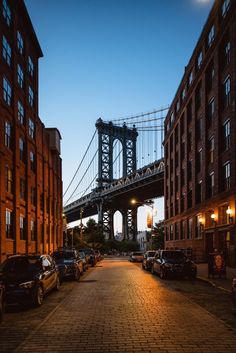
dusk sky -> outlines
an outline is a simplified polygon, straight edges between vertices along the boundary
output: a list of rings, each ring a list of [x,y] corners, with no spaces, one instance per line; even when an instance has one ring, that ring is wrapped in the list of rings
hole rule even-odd
[[[171,103],[202,29],[214,0],[74,0],[25,0],[26,5],[43,52],[45,56],[40,60],[39,83],[39,107],[40,117],[47,127],[56,127],[60,130],[62,137],[63,179],[64,190],[69,183],[83,155],[95,129],[95,122],[100,117],[106,120],[133,115],[166,106]]]

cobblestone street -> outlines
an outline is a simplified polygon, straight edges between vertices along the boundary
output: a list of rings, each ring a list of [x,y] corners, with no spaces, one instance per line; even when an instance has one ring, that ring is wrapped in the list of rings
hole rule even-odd
[[[34,324],[33,313],[37,314],[46,307],[54,294],[47,297],[41,309],[31,310],[32,329],[28,328],[28,336],[22,334],[22,341],[16,349],[9,350],[9,337],[14,335],[14,321],[7,338],[4,323],[0,327],[0,349],[1,353],[13,351],[21,353],[28,352],[42,352],[46,353],[61,352],[113,353],[123,352],[127,353],[186,352],[219,352],[236,352],[236,332],[229,328],[220,320],[198,305],[189,300],[177,291],[170,290],[155,277],[147,273],[125,259],[106,259],[91,271],[78,283],[74,282],[65,284],[70,286],[65,298],[49,310],[47,314]],[[16,314],[6,314],[6,325],[10,316]],[[19,334],[20,327],[16,330]],[[23,316],[28,314],[23,312]]]

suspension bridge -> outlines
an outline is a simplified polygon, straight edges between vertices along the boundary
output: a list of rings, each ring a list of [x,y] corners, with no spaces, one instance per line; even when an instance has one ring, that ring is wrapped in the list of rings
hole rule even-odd
[[[98,221],[102,227],[105,237],[111,240],[114,236],[114,215],[116,211],[120,211],[122,218],[122,231],[124,239],[136,240],[137,230],[137,208],[148,199],[164,196],[164,169],[163,148],[162,144],[164,136],[164,120],[168,107],[137,115],[110,121],[106,121],[99,118],[95,125],[96,129],[80,162],[63,196],[64,202],[64,213],[68,223],[78,220],[82,222],[82,218],[98,215]],[[137,200],[136,204],[130,204],[133,197]]]

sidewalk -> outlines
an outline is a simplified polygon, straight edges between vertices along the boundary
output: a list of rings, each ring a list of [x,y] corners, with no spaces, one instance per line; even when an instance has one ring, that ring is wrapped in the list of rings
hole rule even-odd
[[[236,278],[236,268],[226,267],[226,279],[222,278],[214,278],[208,277],[208,264],[206,263],[200,263],[202,264],[197,264],[197,270],[198,270],[197,274],[197,278],[199,279],[207,282],[218,288],[228,292],[231,292],[232,280],[234,278]]]

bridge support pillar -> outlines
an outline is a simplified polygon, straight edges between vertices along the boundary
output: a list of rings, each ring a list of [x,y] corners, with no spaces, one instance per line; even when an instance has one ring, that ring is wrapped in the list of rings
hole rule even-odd
[[[123,235],[123,239],[126,240],[133,240],[133,241],[137,240],[137,208],[133,208],[122,212],[122,221],[123,231],[122,229]]]

